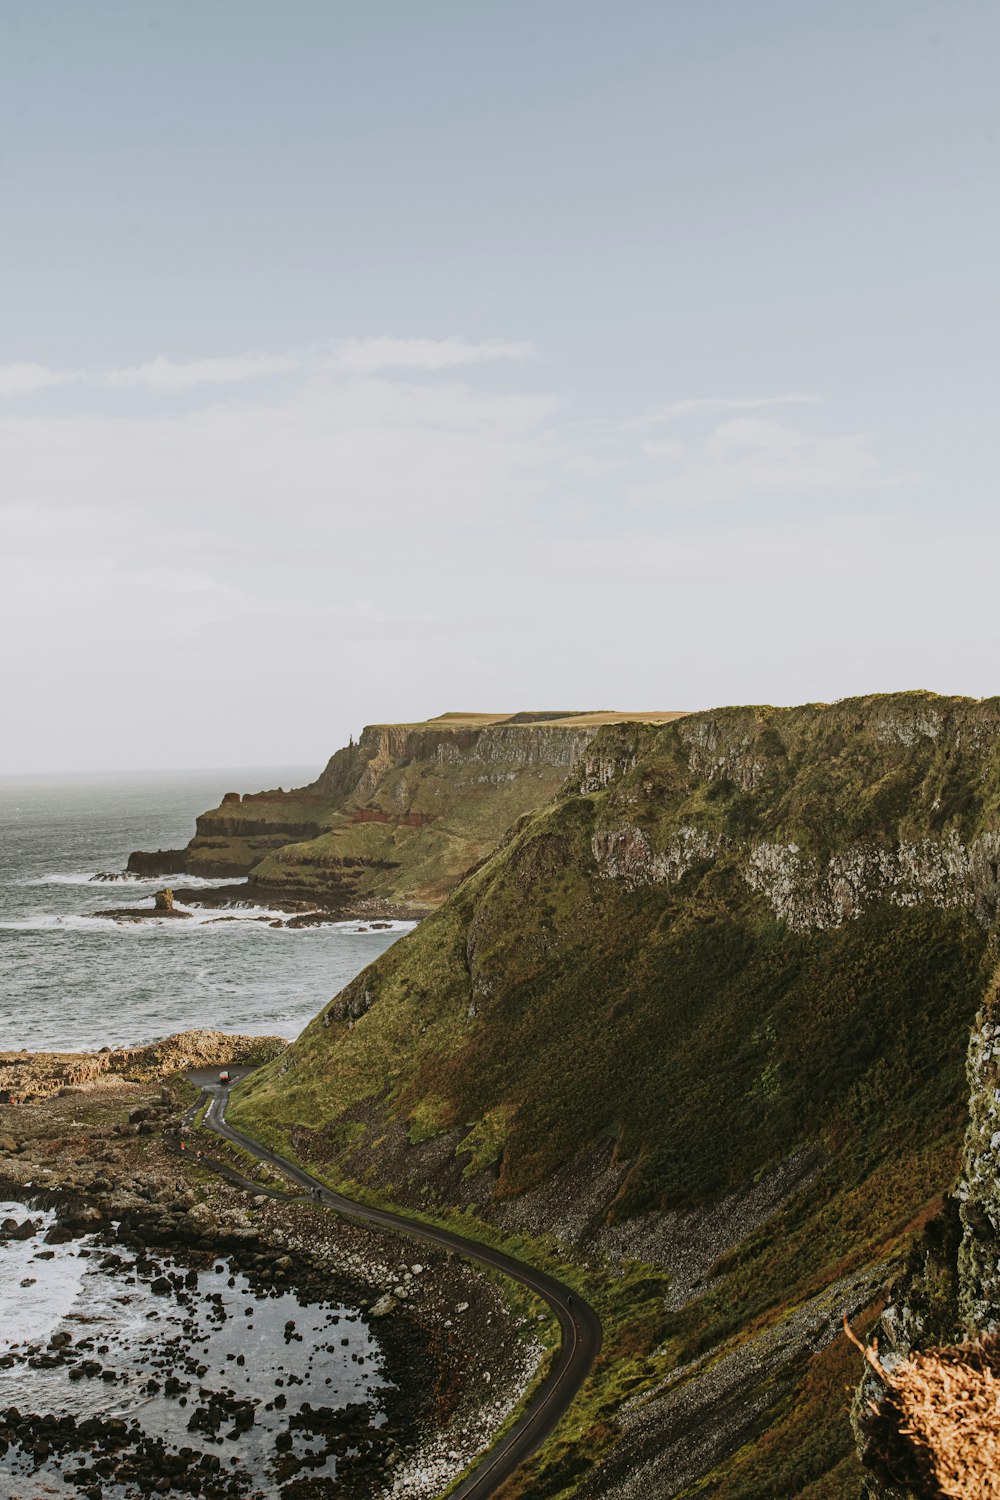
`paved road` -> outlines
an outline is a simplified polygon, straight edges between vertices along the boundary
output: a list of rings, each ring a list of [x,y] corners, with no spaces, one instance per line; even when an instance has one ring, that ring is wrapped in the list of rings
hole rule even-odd
[[[478,1263],[498,1270],[540,1295],[556,1314],[561,1329],[561,1348],[551,1372],[513,1428],[479,1462],[453,1494],[453,1500],[487,1500],[557,1426],[586,1377],[601,1347],[602,1325],[594,1309],[558,1280],[508,1255],[445,1229],[410,1220],[403,1215],[365,1205],[331,1191],[299,1166],[271,1151],[224,1120],[227,1091],[208,1070],[193,1070],[187,1075],[212,1097],[203,1123],[210,1129],[278,1169],[315,1195],[318,1188],[320,1202],[348,1217],[401,1232],[413,1238],[444,1247]]]

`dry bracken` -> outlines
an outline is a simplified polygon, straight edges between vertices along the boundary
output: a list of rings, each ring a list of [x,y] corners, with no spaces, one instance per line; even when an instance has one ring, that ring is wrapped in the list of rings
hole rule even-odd
[[[874,1415],[889,1419],[901,1439],[911,1450],[916,1469],[926,1474],[931,1483],[925,1494],[945,1496],[950,1500],[1000,1500],[1000,1336],[916,1353],[886,1369],[879,1359],[877,1347],[865,1347],[855,1337],[844,1321],[846,1330],[886,1388],[882,1404],[871,1403]]]

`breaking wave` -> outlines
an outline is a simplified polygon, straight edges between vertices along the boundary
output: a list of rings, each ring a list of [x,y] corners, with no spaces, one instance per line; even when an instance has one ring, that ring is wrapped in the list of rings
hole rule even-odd
[[[151,902],[136,905],[135,910],[150,913],[140,917],[118,916],[112,913],[66,914],[40,913],[13,920],[0,921],[0,930],[17,931],[58,931],[119,930],[125,932],[153,931],[159,934],[167,932],[185,935],[214,926],[252,925],[264,931],[296,934],[335,930],[352,935],[402,933],[410,931],[416,924],[412,922],[396,921],[374,927],[355,921],[329,920],[293,927],[287,925],[292,914],[276,909],[247,903],[223,908],[206,908],[175,905],[175,910],[186,913],[186,919],[154,916]]]
[[[190,889],[201,888],[215,888],[243,883],[232,878],[204,877],[190,875],[162,876],[146,876],[124,873],[91,870],[78,872],[55,872],[19,880],[17,884],[27,887],[95,885],[100,886],[156,889],[172,882]]]

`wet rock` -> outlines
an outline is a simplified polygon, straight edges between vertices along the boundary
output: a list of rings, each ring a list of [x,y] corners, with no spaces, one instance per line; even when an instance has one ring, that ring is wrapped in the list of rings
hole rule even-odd
[[[71,1241],[74,1237],[73,1232],[66,1224],[57,1222],[48,1229],[44,1236],[44,1243],[51,1245],[59,1245]]]
[[[37,1233],[41,1226],[41,1221],[36,1221],[29,1218],[21,1222],[9,1217],[0,1222],[0,1239],[23,1241],[31,1238]]]
[[[96,1228],[105,1221],[105,1216],[99,1208],[93,1205],[85,1205],[66,1214],[62,1220],[63,1224],[77,1232],[87,1232]]]

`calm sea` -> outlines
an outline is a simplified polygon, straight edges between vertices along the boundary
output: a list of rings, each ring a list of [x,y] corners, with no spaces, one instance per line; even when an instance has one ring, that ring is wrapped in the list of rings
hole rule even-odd
[[[219,803],[224,791],[299,786],[316,775],[316,767],[282,767],[232,771],[120,774],[84,777],[0,778],[0,1050],[93,1049],[152,1040],[183,1029],[210,1028],[293,1037],[331,996],[410,927],[397,923],[391,931],[359,931],[357,922],[303,930],[277,929],[253,918],[269,915],[263,908],[238,909],[239,920],[218,922],[219,910],[199,909],[192,920],[121,924],[99,914],[112,907],[149,905],[164,879],[107,883],[92,879],[99,872],[122,871],[131,850],[181,847],[193,834],[196,814]],[[176,884],[198,883],[178,876]]]

